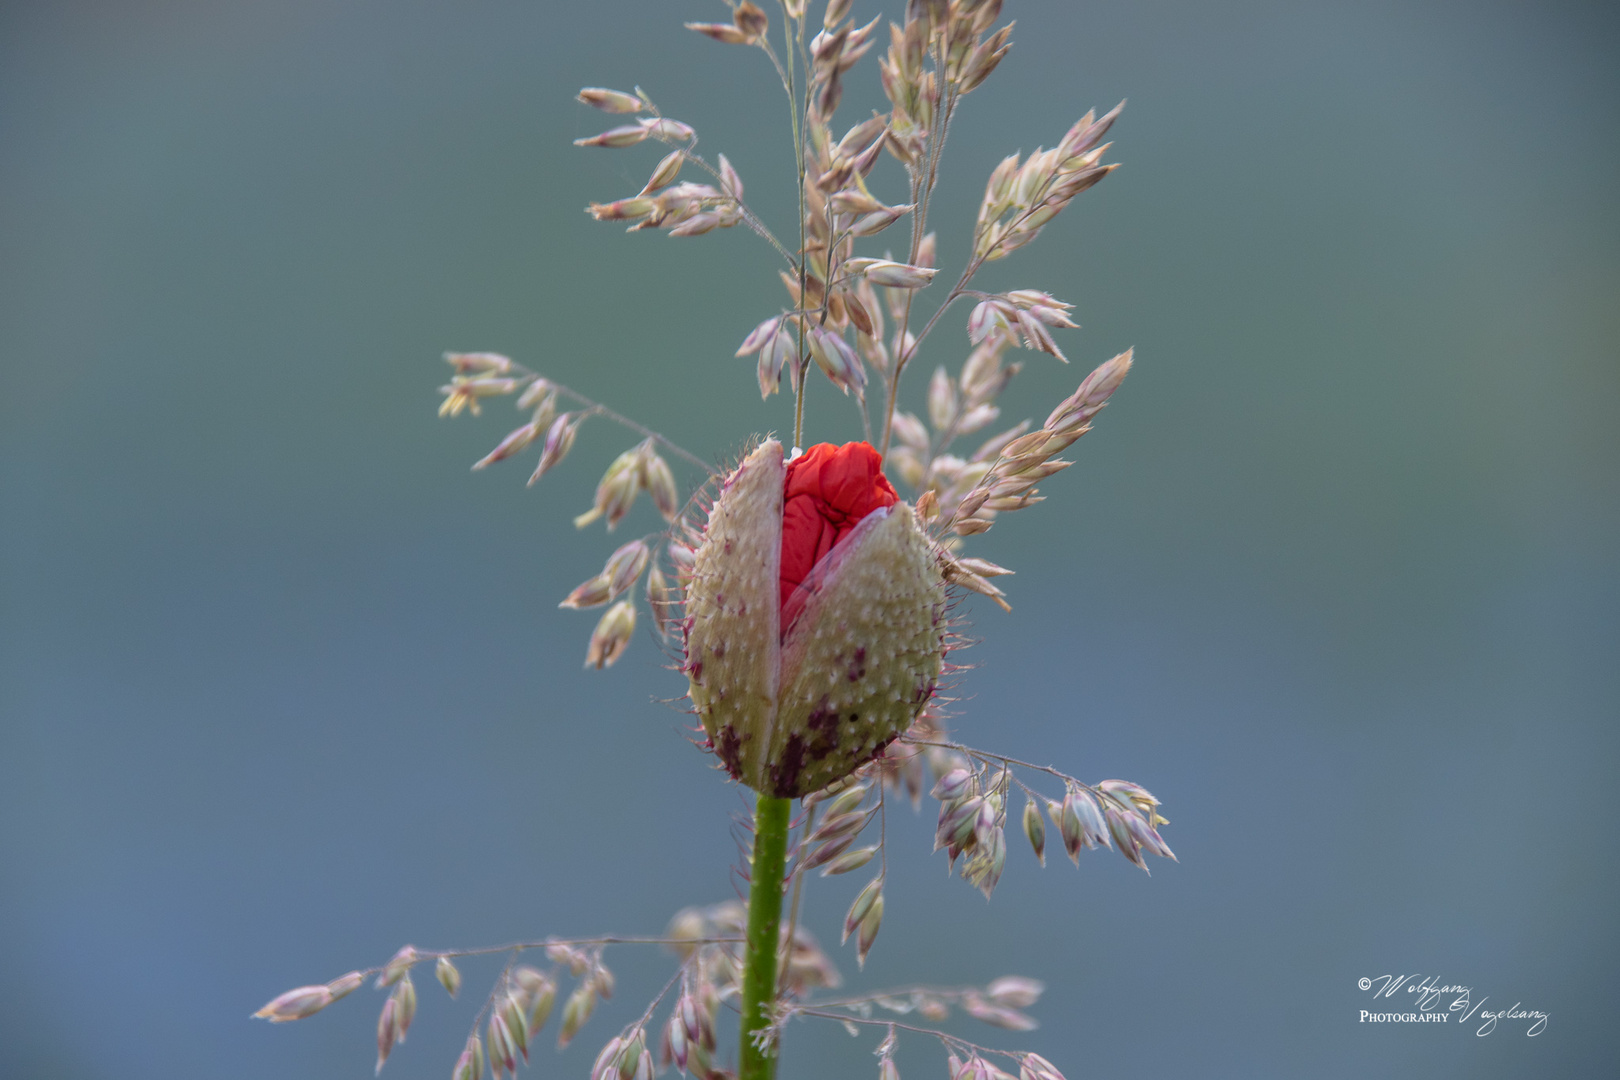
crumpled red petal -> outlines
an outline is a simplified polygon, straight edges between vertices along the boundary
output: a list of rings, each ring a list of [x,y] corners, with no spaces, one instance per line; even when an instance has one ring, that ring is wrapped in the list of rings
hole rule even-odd
[[[808,594],[801,586],[816,564],[871,512],[897,503],[897,493],[882,472],[882,460],[875,448],[864,442],[851,442],[838,447],[828,443],[815,445],[786,465],[780,570],[781,632],[784,637],[803,609]]]

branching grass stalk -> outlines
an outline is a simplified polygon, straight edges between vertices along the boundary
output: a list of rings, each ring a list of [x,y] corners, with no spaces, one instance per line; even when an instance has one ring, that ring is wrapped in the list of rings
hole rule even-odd
[[[956,751],[987,765],[1001,765],[1004,769],[1014,766],[1044,773],[1063,780],[1066,784],[1079,788],[1099,797],[1106,797],[1097,788],[1063,772],[1050,765],[1042,765],[999,754],[983,751],[961,743],[939,740],[907,738],[903,740],[910,745],[941,748]],[[1027,793],[1032,792],[1020,782],[1019,787]]]
[[[418,950],[418,955],[424,959],[475,957],[509,952],[515,955],[528,951],[554,946],[584,947],[622,945],[652,945],[668,947],[731,943],[741,939],[731,937],[681,938],[658,935],[647,936],[600,935],[595,937],[567,938],[549,937],[545,939],[515,942],[482,947],[440,950]],[[361,969],[361,974],[369,976],[383,970],[384,965]]]
[[[589,414],[603,417],[653,440],[684,460],[702,470],[707,475],[713,475],[714,469],[712,465],[656,431],[631,419],[592,399],[548,378],[547,382],[561,395],[583,406]],[[520,364],[512,361],[511,366],[513,373],[526,382],[531,382],[541,376]]]
[[[899,1029],[935,1038],[949,1051],[963,1050],[980,1055],[993,1055],[1016,1061],[1022,1061],[1023,1054],[982,1046],[938,1030],[887,1019],[875,1019],[832,1011],[817,1007],[794,1006],[792,1010],[793,1015],[832,1020],[847,1024]]]
[[[753,232],[768,243],[786,259],[791,267],[795,265],[795,258],[775,236],[759,217],[735,192],[727,191],[731,203],[735,205],[741,219]],[[698,141],[695,135],[685,143],[659,135],[654,135],[654,140],[681,151],[684,160],[693,163],[721,183],[722,190],[727,189],[721,173],[695,152]],[[638,95],[647,106],[651,116],[662,117],[662,113],[648,95],[638,87]],[[781,68],[766,42],[761,42],[780,75]]]
[[[742,200],[733,195],[730,201],[736,206],[743,221],[755,234],[769,243],[787,262],[790,268],[797,269],[797,260],[777,238],[750,207]],[[721,184],[724,190],[724,178],[719,170],[688,148],[681,148],[686,160],[693,163]],[[661,140],[667,145],[676,145],[666,140]]]
[[[944,47],[941,41],[934,58],[939,98],[938,114],[934,118],[925,149],[925,166],[920,183],[913,181],[912,200],[916,207],[912,214],[912,239],[909,262],[916,263],[926,231],[927,216],[951,117],[958,97],[947,80]],[[888,394],[884,416],[880,455],[886,456],[890,445],[893,415],[897,405],[898,389],[903,370],[937,320],[958,296],[978,265],[971,261],[962,279],[936,311],[922,333],[909,348],[905,347],[912,306],[917,290],[908,291],[896,340],[897,346],[893,369],[888,382]]]
[[[783,0],[783,30],[787,63],[783,81],[789,100],[794,150],[800,256],[796,264],[798,283],[799,307],[803,308],[807,273],[803,255],[806,241],[804,123],[796,87],[796,56],[803,52],[803,32],[802,19],[797,21],[797,44],[795,40],[796,21],[791,16],[788,4]],[[795,392],[794,447],[803,446],[803,418],[808,362],[806,349],[804,319],[796,319]],[[764,47],[781,74],[783,68],[766,40]],[[803,66],[807,86],[805,108],[808,104],[809,64],[805,56]]]
[[[794,935],[796,933],[803,889],[804,876],[802,861],[805,855],[804,846],[813,831],[816,808],[813,804],[806,812],[805,819],[801,827],[800,848],[795,860],[795,868],[793,874],[793,888],[789,909],[788,930],[782,956],[782,972],[778,984],[785,984],[787,973],[786,967],[792,952]]]

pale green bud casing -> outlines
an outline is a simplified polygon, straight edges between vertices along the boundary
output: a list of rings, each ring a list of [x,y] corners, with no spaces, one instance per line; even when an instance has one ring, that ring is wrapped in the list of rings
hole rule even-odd
[[[814,567],[804,583],[810,598],[785,637],[780,630],[779,576],[785,470],[780,442],[768,439],[730,475],[711,513],[705,540],[696,554],[687,600],[686,668],[692,701],[715,750],[733,776],[765,795],[800,798],[846,776],[878,754],[908,728],[934,692],[943,661],[946,595],[939,560],[908,505],[901,503],[871,513]]]

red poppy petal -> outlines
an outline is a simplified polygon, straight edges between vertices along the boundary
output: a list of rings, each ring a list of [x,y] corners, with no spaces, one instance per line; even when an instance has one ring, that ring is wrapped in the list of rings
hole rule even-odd
[[[805,593],[800,587],[817,563],[872,511],[895,504],[899,497],[883,474],[881,456],[865,442],[852,442],[839,447],[825,443],[814,446],[788,464],[785,484],[780,574],[781,628],[784,635],[804,606]]]

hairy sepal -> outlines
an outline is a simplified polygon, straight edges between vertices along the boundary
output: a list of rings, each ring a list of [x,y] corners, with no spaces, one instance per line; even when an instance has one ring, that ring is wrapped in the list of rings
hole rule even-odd
[[[778,794],[804,795],[842,778],[876,756],[907,728],[934,692],[942,664],[945,594],[937,559],[908,504],[900,503],[873,511],[815,567],[803,586],[812,594],[782,643],[780,720],[774,727],[772,786]]]
[[[692,579],[687,592],[686,668],[691,699],[715,750],[732,775],[760,791],[776,708],[780,662],[778,595],[785,469],[779,441],[766,439],[728,478],[710,515],[704,541],[695,554]]]
[[[872,512],[818,563],[801,587],[810,593],[799,616],[784,636],[780,623],[779,587],[784,468],[779,441],[766,440],[731,474],[716,502],[687,593],[686,665],[691,698],[717,755],[736,779],[771,797],[802,797],[845,777],[870,760],[907,729],[934,691],[942,666],[946,595],[939,560],[908,505],[900,503]]]

